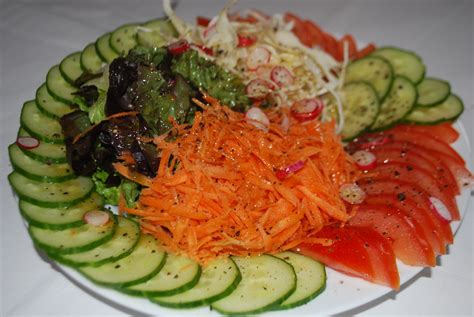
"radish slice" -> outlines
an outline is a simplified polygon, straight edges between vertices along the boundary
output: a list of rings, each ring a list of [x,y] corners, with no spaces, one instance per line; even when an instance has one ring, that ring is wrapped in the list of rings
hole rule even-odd
[[[296,102],[292,105],[291,110],[291,114],[297,121],[302,122],[313,120],[320,116],[323,110],[324,105],[321,99],[315,98],[310,99],[304,99]]]
[[[213,56],[213,50],[210,48],[203,45],[191,44],[191,46],[199,50],[205,54],[211,56]]]
[[[430,197],[429,200],[431,209],[436,212],[444,219],[450,222],[452,219],[451,213],[449,211],[445,204],[437,198],[435,197]]]
[[[174,55],[178,55],[183,53],[187,51],[190,47],[190,46],[189,42],[183,39],[169,45],[168,47],[168,51],[172,54]]]
[[[270,76],[271,80],[276,83],[279,87],[283,87],[287,85],[290,85],[294,80],[293,76],[287,68],[283,66],[274,66],[272,70]]]
[[[248,110],[246,114],[246,118],[248,123],[263,131],[267,132],[270,124],[270,122],[267,116],[261,109],[256,107],[252,107],[252,108]]]
[[[358,204],[362,203],[365,199],[366,195],[364,191],[356,184],[352,183],[346,183],[348,184],[343,184],[340,188],[340,195],[343,200],[351,204]]]
[[[269,62],[271,57],[271,52],[267,49],[263,47],[256,47],[250,54],[247,59],[247,65],[248,69],[252,71],[257,69],[259,66],[270,63]]]
[[[237,47],[247,47],[252,45],[256,43],[256,37],[252,36],[238,34],[238,43]]]
[[[373,147],[384,145],[390,142],[390,138],[386,136],[380,136],[372,139],[368,142],[362,143],[360,146],[361,149],[366,149],[375,148]]]
[[[300,170],[305,166],[305,162],[303,161],[298,161],[276,172],[276,175],[278,179],[283,180],[287,177],[292,173],[294,173]]]
[[[218,16],[214,16],[209,22],[206,28],[203,32],[203,36],[206,40],[207,39],[212,36],[215,32],[216,30],[216,26],[218,18]]]
[[[355,160],[357,167],[363,170],[371,170],[375,168],[377,166],[376,157],[373,153],[363,150],[359,150],[361,151],[356,151],[353,155],[352,153],[352,158]]]
[[[18,137],[16,141],[16,144],[20,147],[24,149],[32,149],[36,148],[40,145],[40,141],[37,139],[33,137]]]
[[[261,79],[255,79],[251,81],[250,81],[246,88],[246,92],[249,98],[260,100],[258,99],[264,99],[270,92],[273,88],[273,84],[271,82]]]
[[[108,222],[110,218],[109,213],[99,210],[92,210],[85,213],[85,214],[83,218],[86,223],[91,225],[97,227],[104,225]]]

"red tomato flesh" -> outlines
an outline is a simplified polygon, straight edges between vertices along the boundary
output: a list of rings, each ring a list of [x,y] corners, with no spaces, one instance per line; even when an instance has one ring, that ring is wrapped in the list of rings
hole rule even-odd
[[[459,220],[460,218],[459,211],[454,196],[440,185],[434,176],[432,176],[432,172],[411,164],[395,162],[389,162],[384,164],[380,164],[377,168],[373,170],[373,173],[379,177],[388,178],[409,182],[415,182],[431,196],[438,198],[446,205],[450,212],[453,220]]]
[[[394,195],[399,199],[404,198],[411,201],[419,208],[428,213],[436,228],[435,230],[440,233],[443,240],[443,245],[449,244],[453,244],[453,234],[448,221],[447,221],[431,209],[429,199],[430,195],[415,183],[408,182],[386,178],[380,178],[374,177],[372,178],[368,178],[358,181],[358,183],[365,192],[369,195],[389,194]]]
[[[434,252],[426,242],[423,232],[416,227],[406,214],[398,210],[396,211],[392,210],[385,205],[365,204],[360,205],[358,211],[354,217],[349,220],[348,225],[369,227],[375,230],[379,233],[386,239],[391,242],[396,257],[406,264],[416,266],[435,266],[436,262]]]
[[[393,127],[393,131],[411,131],[415,132],[428,134],[441,141],[450,144],[455,142],[459,137],[459,132],[453,127],[451,122],[446,122],[432,126],[420,125],[409,125],[411,124],[404,125],[400,125],[394,128]]]

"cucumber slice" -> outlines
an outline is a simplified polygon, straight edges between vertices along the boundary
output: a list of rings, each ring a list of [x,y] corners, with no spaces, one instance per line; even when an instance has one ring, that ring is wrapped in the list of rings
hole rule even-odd
[[[103,285],[113,287],[125,287],[146,281],[156,275],[161,269],[166,260],[166,252],[162,250],[156,238],[150,235],[141,235],[138,243],[131,254],[119,260],[101,265],[97,267],[88,266],[79,268],[79,271],[94,282]]]
[[[110,240],[114,236],[116,225],[115,218],[111,212],[110,215],[110,219],[105,225],[97,226],[86,224],[79,227],[70,228],[62,230],[52,230],[40,228],[30,225],[29,228],[29,232],[36,245],[37,245],[48,253],[55,253],[68,254],[82,252],[92,249]]]
[[[95,43],[95,46],[97,54],[104,63],[110,64],[115,58],[119,57],[119,54],[118,54],[111,48],[109,43],[111,35],[111,33],[107,33],[99,37]]]
[[[62,182],[77,177],[68,163],[56,164],[46,164],[35,160],[24,154],[16,144],[11,144],[8,148],[9,155],[12,166],[17,172],[28,178],[39,181],[56,182]]]
[[[452,121],[458,118],[462,114],[464,107],[462,102],[460,98],[456,95],[450,94],[446,100],[440,104],[436,106],[432,107],[415,107],[412,112],[409,113],[405,119],[405,121],[411,122],[419,124],[436,124],[447,121]]]
[[[409,79],[401,76],[396,76],[389,94],[381,105],[379,114],[371,128],[371,130],[379,130],[388,128],[400,121],[406,116],[415,105],[417,98],[417,92],[415,87]]]
[[[54,119],[58,119],[64,115],[73,111],[74,107],[71,106],[62,102],[58,101],[52,97],[49,93],[47,89],[46,84],[42,84],[39,88],[36,93],[36,98],[35,100],[37,104],[38,109],[44,114]]]
[[[46,83],[48,92],[57,100],[70,105],[74,104],[73,99],[73,93],[77,92],[77,88],[68,83],[64,78],[61,73],[58,65],[51,67],[46,77]]]
[[[382,47],[373,52],[370,56],[376,56],[384,58],[389,61],[392,66],[393,66],[394,74],[397,75],[403,76],[407,78],[412,81],[415,85],[420,82],[423,78],[425,73],[425,66],[419,56],[413,52],[394,47]]]
[[[20,120],[22,128],[28,132],[31,136],[48,143],[59,144],[64,144],[64,137],[62,133],[62,129],[58,121],[47,116],[40,112],[37,106],[35,101],[27,101],[23,106],[21,113]]]
[[[53,144],[44,142],[40,142],[39,146],[33,149],[28,149],[20,148],[23,152],[25,154],[34,160],[48,164],[58,164],[67,162],[66,153],[66,148],[64,144]],[[19,129],[18,137],[32,137],[27,131],[22,128]]]
[[[61,255],[63,254],[52,255],[52,258],[60,262],[74,267],[89,266],[99,266],[103,264],[119,260],[127,256],[131,253],[138,242],[140,237],[140,227],[136,221],[123,217],[119,217],[114,236],[108,241],[91,250],[79,253]]]
[[[233,257],[242,275],[242,280],[234,291],[226,297],[211,304],[212,308],[224,314],[232,315],[243,314],[252,314],[266,311],[280,304],[290,296],[294,291],[296,287],[296,277],[295,272],[292,266],[286,262],[276,257],[269,255],[263,255],[251,257]]]
[[[75,80],[82,75],[83,71],[80,62],[81,52],[76,52],[69,55],[62,60],[59,66],[60,71],[65,80],[70,84],[74,86],[75,84]]]
[[[376,92],[375,91],[372,86],[364,82],[353,82],[344,86],[341,92],[341,96],[344,116],[344,126],[341,132],[341,135],[344,140],[348,141],[356,137],[362,133],[373,124],[379,112],[380,107]]]
[[[385,98],[389,91],[393,80],[393,69],[389,62],[381,58],[369,56],[355,61],[349,64],[346,69],[345,79],[345,83],[357,82],[361,81],[369,83],[376,91],[378,99],[381,101]]]
[[[104,203],[104,199],[96,193],[93,193],[89,198],[78,204],[64,208],[46,208],[37,206],[23,200],[20,200],[19,205],[20,210],[24,218],[32,225],[39,228],[54,230],[61,230],[69,228],[78,227],[84,225],[83,216],[88,211],[96,209],[101,209]]]
[[[287,262],[293,266],[297,277],[297,284],[295,292],[275,309],[287,309],[299,306],[307,303],[319,295],[325,289],[326,283],[326,274],[324,265],[308,257],[292,252],[283,252],[275,256]]]
[[[11,185],[19,197],[21,199],[41,207],[58,208],[68,207],[83,201],[89,197],[94,189],[94,184],[89,177],[78,177],[74,179],[65,181],[61,183],[49,183],[32,180],[23,176],[17,172],[12,172],[8,177]]]
[[[177,294],[194,287],[198,282],[201,275],[201,266],[189,258],[172,254],[168,254],[166,262],[159,274],[144,282],[122,289],[126,293],[134,295],[143,295],[148,297],[153,296],[165,296]]]
[[[149,299],[163,306],[178,308],[188,308],[206,305],[225,297],[230,294],[234,290],[241,280],[241,274],[234,261],[230,258],[223,259],[218,259],[211,262],[204,268],[198,283],[192,288],[182,293],[170,296],[162,297],[155,297]]]
[[[169,41],[169,39],[175,38],[179,35],[176,30],[172,24],[168,19],[157,19],[148,22],[142,25],[138,30],[136,36],[136,40],[139,45],[150,47],[160,47],[166,45]]]
[[[127,55],[129,51],[137,45],[136,37],[137,29],[140,24],[129,24],[118,27],[115,31],[112,32],[109,43],[111,48],[119,55]]]
[[[91,43],[86,46],[81,54],[80,61],[81,68],[85,71],[86,71],[93,74],[99,73],[104,65],[104,63],[97,53],[95,45],[95,43]]]
[[[447,99],[450,94],[450,84],[447,82],[439,79],[433,78],[424,78],[417,86],[418,99],[417,100],[417,106],[422,107],[430,107],[438,105]]]

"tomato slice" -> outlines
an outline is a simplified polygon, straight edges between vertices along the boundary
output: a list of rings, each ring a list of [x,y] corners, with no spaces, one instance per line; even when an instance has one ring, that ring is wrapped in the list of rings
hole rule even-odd
[[[373,151],[379,164],[383,164],[383,162],[398,162],[416,165],[421,167],[432,173],[436,178],[442,187],[453,195],[459,194],[459,188],[456,180],[444,162],[440,160],[428,150],[407,142],[393,142],[384,146],[376,148]]]
[[[432,125],[422,125],[408,124],[400,125],[392,129],[395,131],[399,130],[400,131],[411,131],[415,132],[428,134],[437,139],[443,142],[450,144],[455,142],[459,137],[459,132],[453,127],[451,122],[440,123],[442,124]]]
[[[413,223],[408,216],[399,210],[395,211],[389,208],[385,205],[365,204],[360,205],[358,211],[355,216],[350,219],[348,223],[354,226],[362,226],[369,227],[375,230],[392,243],[393,250],[397,258],[407,265],[420,266],[436,266],[436,261],[435,256],[431,247],[427,244],[422,232]]]
[[[400,282],[397,265],[396,264],[396,258],[391,243],[376,231],[369,227],[346,226],[345,228],[349,228],[356,231],[359,237],[363,240],[371,260],[374,271],[374,278],[373,282],[390,287],[394,289],[399,289]]]
[[[428,213],[436,228],[435,230],[440,233],[440,234],[443,239],[443,245],[453,243],[453,234],[449,223],[437,213],[432,211],[429,200],[430,195],[415,183],[408,182],[386,178],[372,177],[357,181],[361,187],[368,195],[389,194],[395,195],[399,199],[406,199],[412,201],[418,207]]]
[[[417,184],[431,196],[438,198],[446,205],[450,212],[453,220],[459,220],[460,218],[459,211],[454,197],[451,192],[442,187],[431,173],[431,172],[413,164],[402,163],[398,162],[389,162],[387,163],[381,164],[375,169],[372,172],[379,177],[388,178],[409,182],[413,182]]]
[[[416,205],[411,199],[406,197],[403,195],[396,195],[388,193],[380,193],[373,195],[368,195],[366,198],[365,203],[372,204],[386,205],[389,210],[400,211],[407,215],[412,221],[415,227],[422,231],[427,242],[435,253],[437,255],[446,253],[446,248],[440,233],[436,232],[436,227],[431,217],[432,212],[426,211],[416,206]]]
[[[332,244],[328,246],[324,246],[320,244],[312,244],[304,243],[299,245],[297,250],[303,254],[311,257],[334,269],[350,275],[359,277],[373,282],[374,270],[364,243],[357,235],[354,230],[346,227],[342,228],[337,226],[327,226],[318,232],[316,237],[319,238],[332,240]]]

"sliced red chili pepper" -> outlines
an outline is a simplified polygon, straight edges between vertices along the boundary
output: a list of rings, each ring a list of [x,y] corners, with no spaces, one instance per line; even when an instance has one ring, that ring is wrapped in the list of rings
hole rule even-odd
[[[190,46],[189,42],[186,40],[182,39],[169,45],[168,47],[168,51],[172,54],[174,55],[178,55],[183,53],[189,50]]]
[[[247,47],[252,45],[256,43],[256,37],[247,35],[238,34],[238,47]]]
[[[206,27],[208,26],[211,20],[209,18],[201,16],[196,17],[197,25],[201,26]]]

